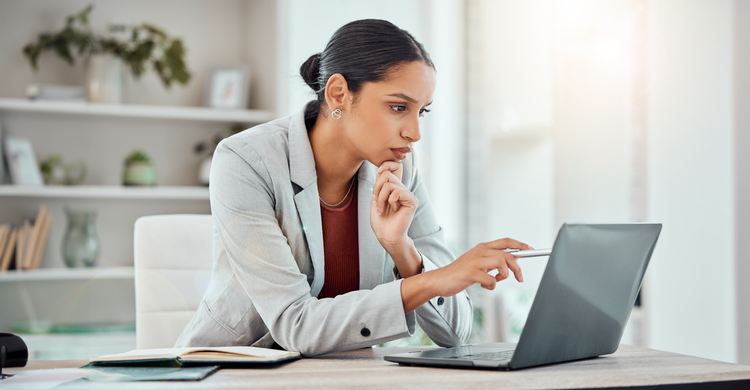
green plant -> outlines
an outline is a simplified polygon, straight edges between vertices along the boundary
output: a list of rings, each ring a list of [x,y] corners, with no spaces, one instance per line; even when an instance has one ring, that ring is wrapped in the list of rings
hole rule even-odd
[[[184,61],[185,49],[181,39],[171,38],[161,29],[151,24],[145,23],[138,25],[110,25],[111,38],[95,35],[90,26],[89,17],[94,5],[89,5],[79,13],[67,17],[64,28],[56,32],[40,34],[37,41],[26,45],[22,51],[34,70],[38,70],[38,58],[43,51],[52,50],[71,65],[75,64],[74,51],[80,56],[88,56],[96,54],[109,54],[121,59],[130,70],[135,78],[140,78],[150,64],[166,87],[170,87],[174,81],[184,85],[190,80],[191,75]],[[124,35],[126,39],[117,39],[113,35]]]
[[[77,185],[82,183],[85,179],[87,171],[85,162],[81,159],[68,163],[64,163],[60,154],[50,154],[48,158],[40,163],[40,170],[45,184],[50,185]]]
[[[150,157],[140,150],[136,150],[126,157],[125,162],[125,166],[129,166],[136,163],[141,163],[151,165],[151,161]]]

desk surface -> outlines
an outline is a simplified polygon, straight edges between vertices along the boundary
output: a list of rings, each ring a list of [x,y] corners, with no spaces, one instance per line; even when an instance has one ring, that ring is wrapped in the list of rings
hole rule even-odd
[[[486,388],[521,389],[559,388],[564,389],[639,386],[721,381],[750,380],[750,366],[739,365],[643,348],[622,345],[615,354],[587,360],[514,371],[493,371],[402,366],[383,360],[384,355],[424,349],[416,347],[396,348],[370,348],[303,359],[265,369],[224,369],[200,382],[134,382],[113,384],[80,382],[74,388],[119,389],[145,389],[149,388],[170,389],[230,389],[261,388],[265,389],[334,388],[377,388],[482,389]],[[32,361],[23,369],[66,368],[80,367],[88,362],[82,360]],[[4,372],[12,374],[22,370],[8,368]]]

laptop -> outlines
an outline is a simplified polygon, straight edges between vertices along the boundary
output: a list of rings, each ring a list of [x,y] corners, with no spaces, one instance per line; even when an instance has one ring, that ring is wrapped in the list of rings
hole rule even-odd
[[[384,356],[385,360],[406,365],[420,365],[461,368],[477,368],[511,370],[583,359],[614,353],[618,347],[660,232],[663,225],[651,223],[634,223],[630,224],[564,224],[559,231],[524,328],[517,343],[488,343],[426,350]]]

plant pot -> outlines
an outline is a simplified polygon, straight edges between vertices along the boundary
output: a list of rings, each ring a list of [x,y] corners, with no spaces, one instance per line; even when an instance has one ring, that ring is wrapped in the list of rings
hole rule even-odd
[[[118,104],[122,102],[123,80],[123,64],[120,59],[109,55],[98,54],[90,56],[87,60],[86,81],[87,98],[89,102]]]
[[[152,186],[156,185],[156,173],[154,168],[151,164],[145,163],[139,163],[132,163],[126,166],[123,175],[123,185],[128,186]]]

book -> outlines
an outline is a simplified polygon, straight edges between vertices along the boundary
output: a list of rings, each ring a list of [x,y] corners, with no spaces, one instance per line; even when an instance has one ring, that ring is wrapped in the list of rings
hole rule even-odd
[[[23,270],[24,268],[25,251],[27,239],[28,232],[30,225],[29,221],[25,220],[23,225],[18,228],[19,229],[16,242],[15,258],[16,268],[18,270]]]
[[[90,363],[80,368],[85,374],[84,379],[93,382],[120,382],[143,381],[197,381],[201,380],[215,372],[221,367],[217,365],[213,365],[190,367],[163,367],[141,366],[131,366],[99,365],[95,363]]]
[[[41,262],[41,253],[37,253],[43,250],[42,244],[46,244],[46,241],[49,227],[47,221],[49,214],[46,205],[42,204],[39,209],[33,224],[30,226],[24,250],[24,254],[23,265],[24,269],[38,269]]]
[[[13,253],[16,245],[18,229],[12,229],[7,243],[4,249],[4,253],[0,253],[0,272],[4,272],[8,270],[11,263]]]
[[[38,229],[37,239],[33,246],[32,252],[33,254],[31,258],[31,269],[39,269],[41,265],[43,257],[46,247],[52,220],[52,219],[47,209],[46,205],[43,204],[40,208],[39,216],[35,222],[35,229]]]
[[[103,364],[131,364],[135,363],[176,362],[181,365],[186,363],[195,364],[239,364],[272,363],[301,358],[301,353],[280,350],[245,346],[235,347],[189,348],[167,348],[135,350],[120,354],[108,355],[90,359],[90,363]]]
[[[8,224],[3,224],[5,225],[0,225],[0,266],[2,263],[2,259],[4,252],[4,250],[8,242],[11,230],[11,226]]]
[[[38,226],[40,221],[41,213],[41,207],[37,214],[37,217],[33,223],[29,221],[29,228],[28,228],[26,240],[23,252],[24,253],[22,261],[23,267],[25,269],[32,269],[32,264],[33,250],[38,234]]]

